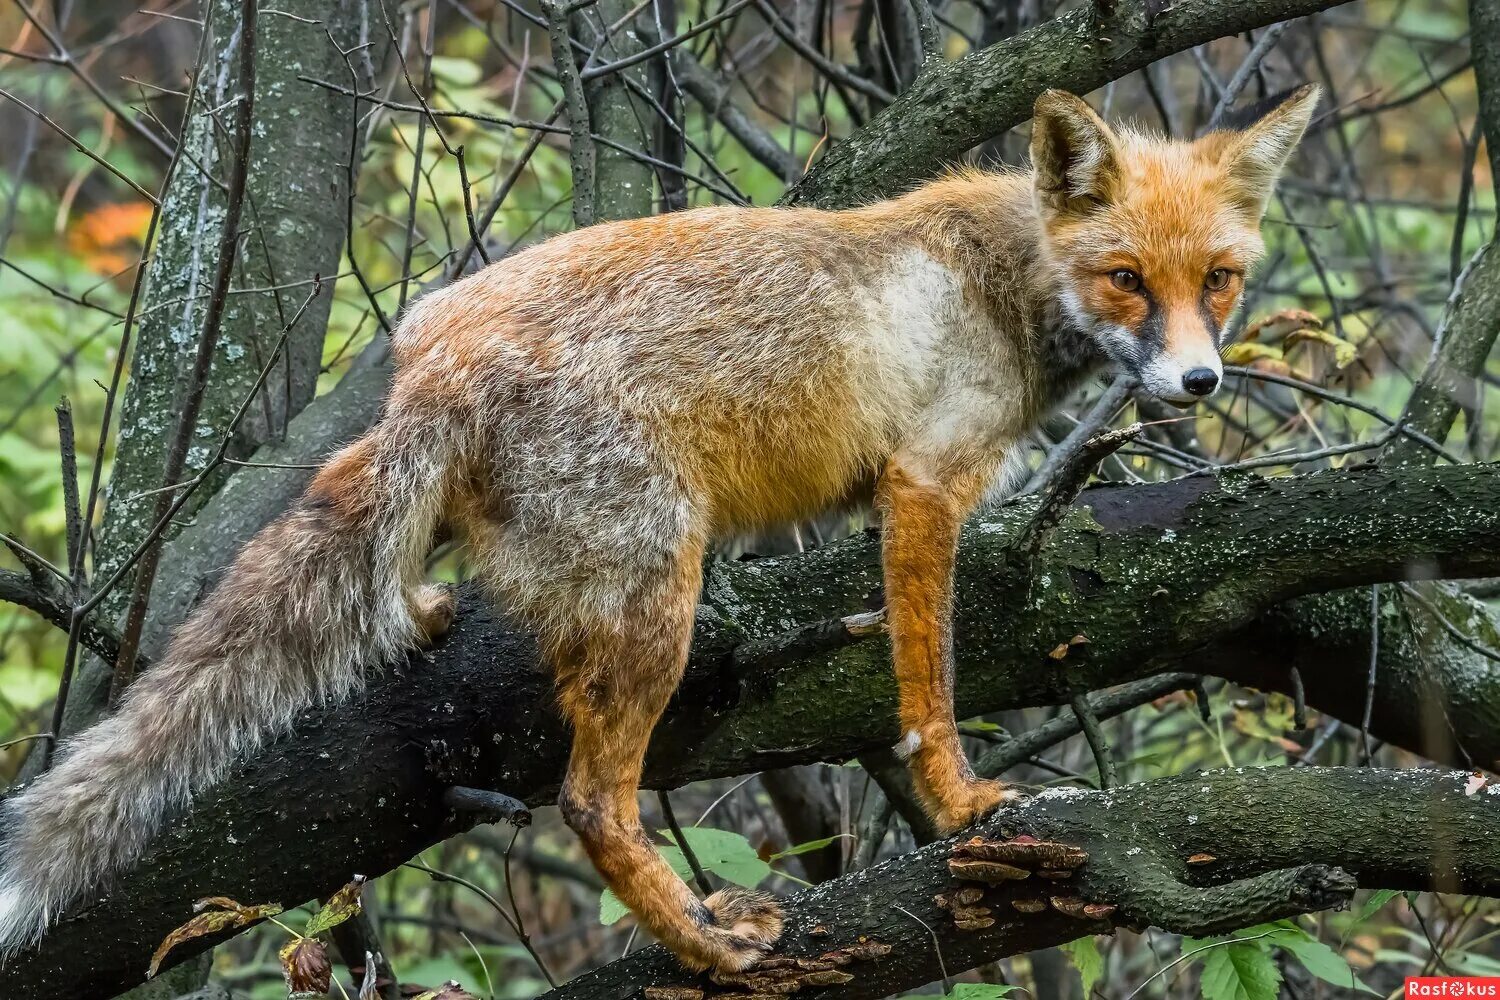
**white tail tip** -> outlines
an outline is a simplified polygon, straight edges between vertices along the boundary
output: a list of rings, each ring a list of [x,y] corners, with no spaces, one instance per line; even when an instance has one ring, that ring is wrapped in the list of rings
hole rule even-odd
[[[22,887],[11,884],[0,891],[0,961],[8,958],[38,940],[46,926],[46,910],[39,898],[39,893],[26,893]]]

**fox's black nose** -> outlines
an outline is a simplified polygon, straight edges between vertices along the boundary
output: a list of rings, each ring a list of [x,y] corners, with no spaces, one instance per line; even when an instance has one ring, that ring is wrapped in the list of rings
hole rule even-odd
[[[1207,396],[1214,391],[1220,378],[1212,369],[1201,367],[1190,370],[1184,374],[1182,381],[1183,387],[1188,393],[1198,396]]]

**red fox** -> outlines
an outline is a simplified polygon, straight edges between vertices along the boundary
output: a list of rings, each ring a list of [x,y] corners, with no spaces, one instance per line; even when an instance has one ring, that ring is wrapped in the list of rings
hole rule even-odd
[[[1310,85],[1260,110],[1255,119],[1187,143],[1109,127],[1078,97],[1052,90],[1036,100],[1030,172],[958,172],[895,199],[849,210],[710,208],[599,226],[553,238],[416,302],[392,338],[397,373],[383,417],[369,434],[332,457],[291,510],[249,542],[218,589],[180,627],[162,661],[131,686],[116,715],[71,740],[55,768],[4,803],[9,833],[0,863],[0,954],[36,943],[51,920],[133,862],[169,815],[279,733],[310,703],[350,695],[372,667],[442,633],[454,612],[450,594],[422,581],[424,558],[444,525],[466,541],[479,579],[539,633],[574,740],[558,805],[610,888],[689,969],[743,970],[769,951],[781,933],[781,911],[770,896],[731,887],[700,901],[651,846],[638,814],[637,789],[646,744],[686,665],[704,552],[718,538],[807,518],[847,499],[872,496],[882,518],[887,617],[899,686],[899,729],[921,798],[941,830],[956,831],[1020,793],[974,776],[960,748],[952,701],[952,573],[959,528],[1048,410],[1092,371],[1111,363],[1162,399],[1185,405],[1214,393],[1222,372],[1217,352],[1262,244],[1258,225],[1279,173],[1309,122],[1318,94]]]

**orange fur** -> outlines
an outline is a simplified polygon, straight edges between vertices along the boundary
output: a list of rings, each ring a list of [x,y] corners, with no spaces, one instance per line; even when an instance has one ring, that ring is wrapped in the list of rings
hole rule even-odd
[[[991,470],[971,465],[934,474],[920,458],[896,456],[889,462],[881,478],[876,498],[883,515],[883,564],[887,614],[900,697],[899,716],[917,792],[941,831],[959,829],[1016,795],[999,783],[976,779],[960,746],[953,706],[952,577],[960,525],[982,493]]]

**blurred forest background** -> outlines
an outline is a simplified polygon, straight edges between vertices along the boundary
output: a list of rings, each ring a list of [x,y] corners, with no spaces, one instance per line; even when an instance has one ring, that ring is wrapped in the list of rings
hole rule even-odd
[[[262,64],[243,239],[205,412],[177,480],[202,476],[202,498],[247,471],[303,406],[379,360],[384,333],[410,299],[488,260],[588,221],[715,204],[775,204],[824,154],[890,104],[932,58],[954,60],[1072,9],[1029,0],[600,0],[563,7],[529,0],[267,0],[260,10]],[[224,48],[239,5],[168,0],[2,0],[0,29],[0,523],[10,547],[0,560],[15,580],[50,565],[67,581],[87,561],[97,585],[143,537],[163,485],[161,459],[212,292],[226,171],[209,165],[234,138]],[[1182,137],[1207,129],[1226,108],[1311,79],[1327,99],[1265,222],[1269,258],[1254,280],[1232,348],[1229,389],[1185,420],[1157,424],[1102,465],[1103,479],[1155,482],[1218,466],[1275,474],[1344,467],[1404,438],[1391,432],[1433,347],[1455,279],[1494,232],[1496,207],[1462,0],[1363,0],[1163,57],[1089,95],[1103,114]],[[1181,962],[1185,941],[1159,931],[1098,937],[994,963],[921,995],[1133,998],[1397,995],[1402,976],[1424,972],[1500,975],[1500,905],[1476,897],[1384,892]],[[643,945],[551,808],[526,831],[480,825],[365,887],[366,915],[398,982],[433,989],[453,979],[476,997],[522,998]],[[909,850],[918,839],[870,759],[689,784],[669,801],[708,877],[786,892]],[[1369,762],[1410,767],[1426,760],[1285,697],[1210,679],[1150,692],[1104,726],[1123,783],[1222,765],[1272,767]],[[16,603],[0,610],[0,772],[19,775],[45,754],[67,659],[80,720],[108,701],[63,627]],[[308,917],[295,911],[215,949],[208,982],[239,997],[286,997],[279,950]],[[1083,428],[1174,417],[1109,380],[1088,386],[1035,442],[1033,489],[1045,484],[1049,449]],[[1500,447],[1492,365],[1440,446],[1450,460],[1491,462]],[[1095,758],[1081,736],[1058,743],[1009,773],[1033,785],[1096,785]],[[797,526],[780,537],[741,540],[721,557],[812,548],[865,526],[859,517]],[[965,724],[975,754],[1062,714],[1067,708],[998,713]],[[592,190],[582,190],[568,111],[575,83],[588,91],[595,135]],[[1481,604],[1497,591],[1482,581],[1467,587],[1461,638],[1488,649],[1498,642]],[[986,166],[1024,165],[1025,124],[983,143],[963,159]],[[463,552],[443,549],[433,559],[439,578],[464,579]],[[81,501],[60,474],[60,434],[70,437]],[[70,508],[93,512],[93,558],[84,552]],[[649,829],[666,829],[665,799],[643,794]],[[1393,584],[1385,600],[1434,601],[1410,584]],[[339,966],[329,995],[352,996],[359,985]],[[555,48],[570,29],[578,57],[563,71]],[[100,608],[123,616],[129,587],[117,587]],[[137,352],[118,373],[126,315]],[[137,282],[147,241],[156,254],[149,281]],[[683,854],[664,836],[660,847],[689,875]],[[190,499],[174,517],[189,523],[199,502]],[[247,395],[264,366],[266,388]]]

